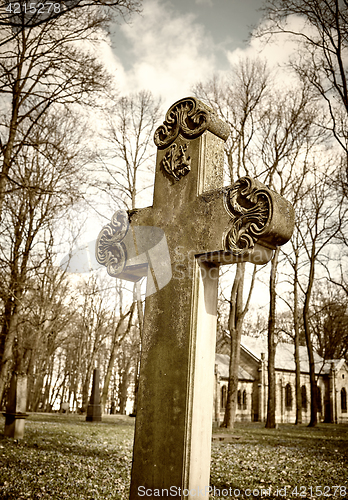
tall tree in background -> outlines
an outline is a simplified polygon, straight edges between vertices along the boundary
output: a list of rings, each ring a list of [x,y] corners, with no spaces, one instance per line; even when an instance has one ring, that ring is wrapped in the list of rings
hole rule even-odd
[[[111,338],[110,353],[107,364],[101,397],[102,412],[105,413],[111,378],[114,367],[120,347],[124,348],[122,344],[125,338],[129,334],[132,327],[133,316],[135,307],[135,302],[133,302],[126,312],[122,310],[122,301],[120,301],[118,314],[116,317],[116,310],[113,314],[113,319],[110,325],[112,334]],[[119,291],[118,294],[123,293]]]
[[[108,147],[100,158],[101,172],[106,179],[100,182],[99,186],[117,206],[121,203],[129,210],[134,210],[139,203],[143,192],[153,185],[153,181],[156,149],[153,140],[154,132],[161,118],[161,104],[159,99],[155,99],[150,91],[140,91],[135,94],[117,99],[105,112],[106,132],[103,137]]]
[[[253,289],[256,275],[256,264],[254,267],[251,284],[249,290],[248,297],[244,305],[243,302],[243,296],[245,269],[245,263],[238,263],[236,266],[236,275],[231,290],[231,294],[229,302],[229,311],[228,328],[230,335],[229,341],[230,345],[229,376],[227,392],[227,398],[224,419],[222,426],[228,429],[234,428],[235,418],[237,406],[237,397],[239,374],[240,348],[241,338],[243,327],[243,323],[245,316],[249,309]]]
[[[89,279],[83,282],[80,290],[83,301],[80,308],[80,315],[79,328],[82,339],[81,346],[82,350],[80,355],[81,367],[82,405],[82,411],[86,411],[88,403],[89,391],[93,370],[96,366],[100,367],[100,356],[105,340],[109,334],[109,312],[106,304],[109,298],[105,293],[102,293],[102,285],[99,281],[96,276],[92,275]]]
[[[325,360],[348,358],[348,310],[347,299],[340,288],[333,286],[326,282],[321,287],[318,283],[313,293],[313,299],[310,310],[310,322],[316,348],[319,355]]]
[[[5,108],[0,118],[0,143],[2,162],[0,173],[0,219],[5,196],[15,188],[12,173],[13,164],[22,147],[31,145],[33,149],[40,151],[40,144],[33,141],[32,136],[33,130],[40,129],[42,120],[48,112],[56,113],[63,108],[71,110],[79,104],[95,104],[97,95],[102,96],[108,91],[110,79],[105,69],[91,49],[91,44],[95,46],[101,40],[106,40],[106,27],[110,17],[101,3],[106,5],[108,2],[89,2],[100,6],[88,6],[88,2],[68,2],[71,8],[61,16],[48,17],[45,22],[35,27],[27,26],[13,36],[13,28],[5,23],[0,36],[0,43],[4,43],[0,56],[0,95]],[[117,2],[110,2],[118,10],[124,12],[132,11],[140,3],[130,0],[121,0]]]
[[[18,187],[12,190],[11,196],[5,196],[3,218],[0,228],[1,251],[0,256],[0,269],[3,285],[3,299],[2,322],[0,336],[0,400],[7,380],[7,374],[12,362],[12,349],[16,336],[22,306],[29,281],[38,268],[42,267],[52,250],[54,227],[56,219],[66,213],[71,205],[81,194],[80,190],[83,183],[81,168],[84,154],[79,155],[80,151],[79,143],[80,139],[75,121],[57,114],[54,118],[47,115],[36,138],[39,151],[30,146],[24,146],[20,149],[12,166],[12,185]],[[75,132],[70,134],[66,132],[75,125]]]
[[[200,83],[195,90],[197,96],[202,98],[219,113],[222,118],[230,124],[231,135],[227,141],[226,148],[230,178],[233,183],[240,176],[249,175],[260,180],[293,203],[298,183],[302,183],[306,172],[307,158],[311,150],[321,138],[321,134],[316,131],[313,123],[317,113],[312,102],[312,95],[308,86],[299,82],[290,88],[278,88],[275,76],[269,71],[264,61],[245,59],[232,68],[229,78],[222,81],[215,78],[206,85]],[[270,427],[275,427],[275,401],[274,368],[275,346],[274,335],[276,323],[276,283],[279,251],[275,251],[272,261],[272,269],[269,288],[270,294],[270,304],[268,328],[269,339],[268,376],[273,380],[269,381],[269,409],[271,416],[266,424]]]
[[[227,122],[230,126],[231,133],[226,143],[225,150],[228,162],[228,172],[231,184],[235,182],[241,176],[255,174],[256,153],[253,147],[253,141],[259,127],[258,118],[258,108],[262,107],[268,92],[269,74],[265,63],[257,59],[253,60],[245,59],[233,67],[227,79],[221,81],[216,77],[206,83],[199,83],[194,90],[195,95],[216,110],[223,120]],[[254,268],[247,301],[243,307],[243,298],[245,267],[245,263],[237,264],[229,302],[229,317],[228,321],[230,357],[226,409],[222,426],[230,429],[234,427],[237,402],[238,376],[240,353],[240,344],[243,327],[243,321],[248,311],[256,275],[256,265]]]
[[[102,179],[98,184],[99,189],[106,193],[108,199],[113,205],[113,211],[117,207],[125,207],[129,210],[133,210],[150,198],[151,193],[148,188],[153,186],[153,181],[156,149],[153,142],[153,135],[161,116],[161,102],[148,91],[140,91],[135,94],[117,99],[104,113],[106,128],[103,138],[108,147],[98,156]],[[119,324],[114,331],[115,335],[108,366],[108,370],[105,378],[102,398],[105,405],[109,380],[109,375],[116,360],[116,352],[120,340],[119,336],[122,332],[123,324],[128,316],[126,331],[122,335],[125,342],[125,336],[131,334],[135,336],[132,320],[135,307],[131,306],[128,312],[120,311]],[[141,342],[143,321],[143,312],[141,298],[141,282],[135,282],[133,289],[133,299],[137,306],[138,326],[138,346]],[[135,400],[136,402],[138,365],[140,358],[139,356],[135,363]],[[122,381],[122,387],[125,389],[129,379],[128,374]],[[133,342],[136,352],[139,352],[139,347]],[[128,368],[123,373],[128,373]]]
[[[316,270],[322,261],[325,266],[330,257],[324,253],[328,251],[329,244],[334,243],[345,223],[347,208],[341,196],[341,200],[332,189],[328,179],[334,176],[334,171],[330,170],[330,165],[326,165],[326,171],[314,163],[311,175],[311,179],[307,181],[307,194],[301,201],[301,205],[298,204],[296,217],[295,230],[298,234],[298,238],[305,262],[306,274],[306,280],[302,276],[298,283],[303,295],[302,317],[308,355],[311,392],[311,413],[309,426],[315,426],[317,422],[317,387],[316,383],[313,341],[310,320],[310,308],[315,281]]]
[[[330,188],[347,195],[348,155],[348,96],[347,77],[348,31],[348,5],[346,1],[334,0],[309,0],[305,2],[298,0],[265,0],[264,5],[265,19],[255,34],[268,40],[286,35],[287,39],[297,43],[296,52],[292,56],[289,64],[295,71],[300,78],[310,86],[315,97],[325,105],[327,119],[318,120],[318,125],[329,131],[340,146],[343,153],[337,164],[336,170],[342,169],[339,182]],[[313,278],[315,263],[310,257],[311,266],[308,284],[306,288],[303,315],[306,337],[309,341],[308,350],[311,351],[311,340],[309,336],[308,314],[312,290],[310,283]],[[312,404],[310,425],[315,425],[316,421],[314,376],[312,372],[311,379],[311,396]],[[313,239],[311,256],[317,254],[317,245],[313,242],[316,238],[312,230]],[[317,218],[317,213],[315,209],[313,219]],[[345,287],[343,275],[341,285]]]
[[[50,408],[52,403],[49,399],[49,387],[52,380],[56,356],[61,345],[65,340],[73,324],[75,311],[74,302],[72,297],[69,304],[66,303],[66,298],[70,291],[69,283],[65,274],[61,269],[53,265],[54,253],[43,251],[44,260],[36,270],[26,287],[26,291],[20,314],[20,326],[17,330],[17,337],[14,347],[15,368],[18,372],[28,376],[28,405],[32,411],[36,411],[41,403],[44,408]],[[46,386],[44,392],[44,401],[41,400],[46,378]]]
[[[291,251],[287,253],[286,257],[291,267],[292,275],[289,279],[292,283],[293,291],[293,304],[288,304],[291,311],[293,319],[294,339],[295,374],[295,389],[296,411],[296,417],[295,424],[302,424],[302,407],[301,382],[300,349],[300,339],[301,327],[302,325],[300,311],[299,290],[300,268],[300,257],[301,243],[299,234],[295,229],[291,242]]]
[[[346,1],[336,0],[268,0],[264,3],[265,21],[256,32],[256,36],[270,37],[282,34],[288,35],[290,40],[298,41],[298,57],[291,57],[291,64],[303,80],[307,80],[313,89],[325,102],[331,121],[331,129],[334,136],[348,157],[348,123],[347,119],[348,109],[347,63],[348,45],[348,5]],[[347,160],[344,164],[347,168]]]
[[[44,19],[37,14],[15,14],[9,11],[14,5],[7,3],[7,9],[1,8],[0,21],[2,27],[0,38],[0,95],[3,107],[0,117],[0,205],[1,271],[2,275],[1,298],[0,367],[0,400],[3,393],[8,371],[12,363],[13,345],[17,340],[18,322],[29,282],[35,270],[41,267],[47,256],[39,257],[42,247],[41,241],[48,242],[51,250],[54,243],[54,224],[81,195],[89,180],[82,173],[82,168],[87,159],[85,134],[80,134],[76,142],[78,132],[82,130],[77,118],[87,106],[95,106],[99,98],[105,98],[111,79],[91,48],[106,40],[106,27],[111,18],[111,11],[126,15],[139,9],[141,3],[135,0],[97,1],[74,0],[59,3],[59,12],[53,12]],[[29,8],[39,7],[33,2]],[[21,10],[26,4],[18,3]]]

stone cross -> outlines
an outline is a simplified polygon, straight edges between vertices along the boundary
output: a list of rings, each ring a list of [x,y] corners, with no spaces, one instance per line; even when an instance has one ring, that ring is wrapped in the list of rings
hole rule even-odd
[[[153,206],[128,212],[117,212],[110,223],[99,234],[96,245],[96,255],[98,262],[107,266],[110,275],[136,281],[148,272],[148,286],[145,309],[130,496],[132,500],[144,496],[148,498],[189,498],[208,493],[211,447],[218,280],[218,265],[247,261],[263,265],[270,260],[274,249],[288,241],[293,232],[294,214],[292,206],[283,198],[256,180],[246,177],[239,179],[233,186],[223,187],[224,144],[229,134],[229,127],[206,105],[194,98],[185,98],[175,103],[168,111],[164,122],[155,132],[155,143],[158,148],[156,166]],[[151,254],[153,247],[161,250]]]

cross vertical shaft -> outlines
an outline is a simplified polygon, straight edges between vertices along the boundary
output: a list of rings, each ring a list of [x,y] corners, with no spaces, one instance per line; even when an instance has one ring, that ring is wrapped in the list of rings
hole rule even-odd
[[[246,261],[263,264],[269,261],[275,248],[289,240],[293,231],[294,217],[292,206],[281,197],[256,180],[246,177],[229,187],[223,187],[223,148],[230,129],[212,110],[193,97],[176,102],[168,111],[164,123],[155,132],[155,142],[158,148],[157,155],[153,206],[127,213],[116,213],[110,224],[101,231],[97,240],[96,253],[98,262],[107,266],[109,274],[135,281],[147,272],[147,284],[132,471],[130,499],[147,498],[192,498],[205,493],[208,497],[212,422],[217,298],[219,265]]]

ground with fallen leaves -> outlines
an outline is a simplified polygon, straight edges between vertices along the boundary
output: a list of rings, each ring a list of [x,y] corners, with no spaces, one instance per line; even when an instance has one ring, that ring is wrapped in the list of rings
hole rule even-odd
[[[17,442],[0,434],[0,500],[124,500],[128,499],[132,454],[134,418],[122,416],[104,416],[102,423],[87,423],[84,416],[52,414],[31,414],[26,421],[24,438]],[[214,441],[212,445],[211,482],[210,498],[272,498],[295,499],[332,498],[348,500],[348,425],[321,424],[314,428],[290,425],[280,425],[278,429],[268,430],[261,424],[242,423],[232,431],[232,442]],[[0,425],[3,430],[4,420],[1,416]],[[227,432],[219,429],[218,434]]]

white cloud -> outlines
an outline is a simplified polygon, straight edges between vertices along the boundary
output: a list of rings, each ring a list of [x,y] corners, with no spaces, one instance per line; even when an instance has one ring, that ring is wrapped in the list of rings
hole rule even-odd
[[[206,5],[212,7],[213,5],[213,0],[195,0],[195,3],[198,5]]]
[[[269,41],[267,43],[265,38],[252,38],[247,46],[243,49],[239,48],[233,51],[226,51],[226,57],[231,65],[236,64],[241,58],[248,57],[251,59],[255,57],[259,57],[266,60],[271,69],[281,68],[282,71],[279,72],[280,79],[283,78],[287,80],[291,78],[290,73],[285,68],[298,49],[297,41],[285,34],[280,34],[274,37]],[[288,26],[289,30],[297,31],[303,30],[303,19],[297,16],[294,16],[289,19]]]
[[[158,0],[145,0],[142,16],[136,17],[131,25],[123,25],[121,29],[129,44],[129,49],[132,55],[132,64],[129,69],[122,68],[120,72],[123,82],[118,79],[119,84],[124,92],[136,91],[142,89],[149,89],[156,95],[162,95],[165,105],[171,105],[174,101],[191,94],[190,90],[197,81],[204,80],[214,72],[214,47],[213,40],[206,32],[203,26],[197,23],[193,14],[180,14],[172,9],[171,4]]]

